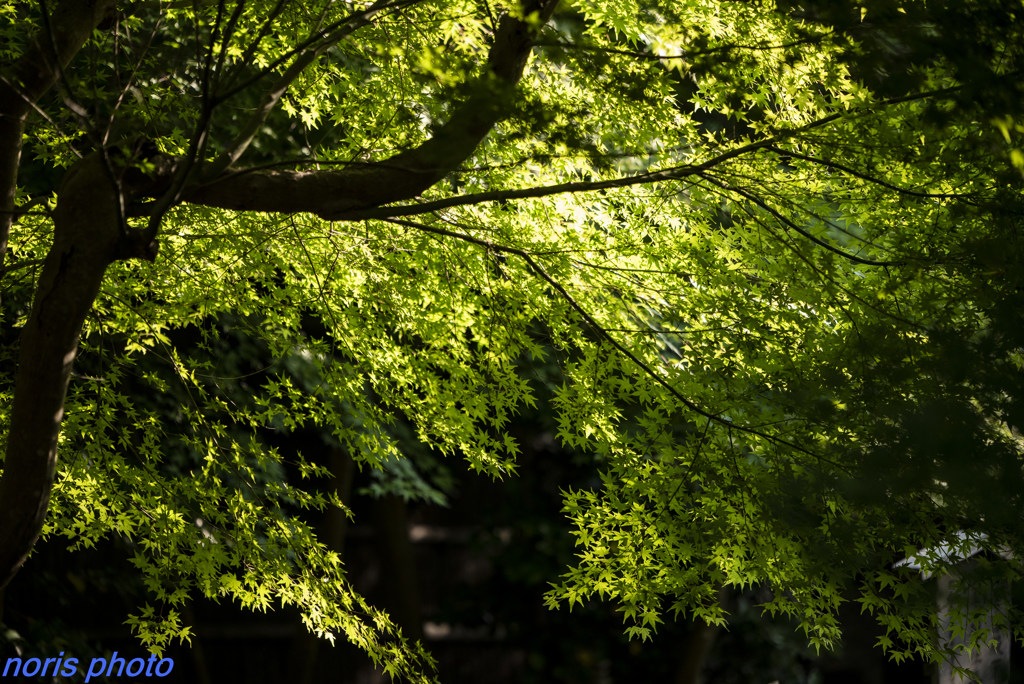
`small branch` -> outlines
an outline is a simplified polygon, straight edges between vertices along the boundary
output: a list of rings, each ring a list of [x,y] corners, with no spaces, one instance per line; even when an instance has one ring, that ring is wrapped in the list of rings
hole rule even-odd
[[[241,69],[253,63],[255,55],[262,41],[269,33],[283,9],[289,0],[279,0],[267,17],[264,23],[236,63],[236,69]],[[227,82],[234,80],[234,74],[229,72],[228,77],[224,80]]]
[[[45,18],[50,28],[46,35],[39,33],[30,40],[26,50],[15,63],[5,70],[4,78],[0,83],[0,279],[3,274],[3,261],[6,254],[10,229],[13,224],[18,171],[24,133],[26,117],[40,97],[54,85],[58,76],[56,67],[66,65],[81,48],[94,30],[114,7],[114,0],[98,0],[88,3],[77,0],[59,0],[51,17]],[[56,64],[51,63],[43,49],[44,43],[50,46],[46,51],[56,55]]]
[[[370,11],[377,13],[386,10],[399,8],[423,2],[425,0],[399,0],[390,5],[381,6],[383,0],[379,0],[372,8],[352,14],[315,33],[301,43],[274,60],[264,68],[241,84],[224,93],[218,93],[215,98],[218,103],[222,102],[241,92],[268,75],[290,59],[322,41],[329,40],[334,31],[344,28],[348,23]],[[325,38],[320,37],[325,33],[329,35]]]
[[[22,205],[9,212],[4,212],[13,214],[15,220],[24,215],[51,215],[49,203],[53,195],[39,195]],[[44,212],[31,212],[33,208],[42,205],[44,209]]]
[[[185,158],[178,163],[172,175],[170,185],[162,195],[150,206],[149,221],[142,237],[142,242],[148,244],[156,239],[163,216],[169,209],[180,201],[181,193],[186,184],[193,169],[201,148],[205,147],[205,143],[209,125],[212,115],[212,107],[208,101],[203,107],[190,140],[189,148]]]
[[[954,193],[928,193],[899,187],[885,181],[855,170],[847,166],[833,161],[821,159],[782,149],[775,146],[769,146],[768,149],[780,155],[811,162],[846,173],[853,176],[903,194],[924,198],[937,198],[960,199],[977,207],[977,204],[967,199],[969,195]]]
[[[219,76],[222,72],[223,66],[227,53],[227,49],[233,37],[238,22],[245,7],[245,0],[239,0],[225,29],[218,55],[215,71]]]
[[[829,244],[799,226],[756,196],[741,189],[729,186],[704,173],[699,173],[700,177],[723,190],[737,194],[760,207],[770,214],[786,226],[827,250],[855,263],[870,266],[889,266],[904,265],[904,261],[877,261],[864,259],[848,253]]]
[[[224,10],[224,0],[219,0],[218,2],[216,15],[211,32],[209,46],[206,52],[206,57],[204,62],[200,79],[200,87],[202,99],[204,106],[211,100],[211,77],[213,66],[213,58],[216,44],[218,41]],[[199,48],[198,33],[197,35],[197,50]],[[240,1],[238,7],[243,6]]]
[[[663,387],[686,407],[702,416],[727,427],[757,436],[777,444],[782,445],[821,461],[821,456],[813,453],[791,442],[730,421],[713,412],[701,408],[683,395],[649,366],[618,341],[585,310],[565,289],[561,284],[552,277],[535,261],[530,253],[521,249],[507,246],[460,233],[401,219],[382,219],[386,222],[409,227],[425,232],[451,237],[495,251],[516,255],[523,259],[538,276],[552,287],[583,319],[596,332],[658,384]]]
[[[314,48],[308,48],[298,55],[265,95],[245,125],[225,151],[202,173],[205,179],[214,179],[233,165],[248,148],[268,116],[291,85],[309,65],[330,48],[359,29],[369,24],[375,15],[390,7],[388,0],[379,0],[364,11],[352,15],[337,29]]]
[[[18,87],[0,74],[0,81],[19,97],[37,114],[45,121],[49,124],[68,142],[66,143],[71,152],[80,159],[84,156],[70,143],[71,136],[67,135],[51,117],[33,101]]]
[[[11,265],[5,269],[7,274],[27,267],[44,264],[45,259],[40,258],[38,259],[33,259],[21,261]]]
[[[115,114],[120,108],[125,96],[129,93],[137,75],[139,70],[142,66],[162,23],[163,17],[161,13],[157,18],[152,31],[151,31],[145,44],[139,53],[131,72],[120,91],[118,96],[113,106],[107,123],[102,142],[103,146],[108,143],[110,133],[114,123]]]
[[[651,53],[602,47],[594,45],[588,45],[558,41],[536,41],[535,45],[543,47],[554,47],[591,52],[597,52],[621,55],[651,61],[685,59],[734,50],[770,51],[788,48],[806,44],[815,44],[835,31],[831,30],[820,35],[784,44],[774,45],[747,45],[731,43],[716,47],[700,50],[686,51],[673,55],[659,55]]]

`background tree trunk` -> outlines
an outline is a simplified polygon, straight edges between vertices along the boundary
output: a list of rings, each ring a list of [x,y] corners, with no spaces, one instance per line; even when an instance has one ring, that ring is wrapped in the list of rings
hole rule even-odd
[[[385,605],[393,620],[401,629],[404,637],[411,640],[423,640],[423,634],[415,562],[415,552],[409,536],[409,530],[407,506],[401,497],[394,495],[386,495],[374,501],[372,512],[383,569],[382,575],[385,589]]]
[[[294,648],[294,666],[289,670],[295,674],[299,684],[312,684],[317,681],[316,674],[317,657],[321,640],[309,631],[303,630],[297,638]],[[355,471],[355,463],[347,451],[340,448],[333,448],[330,453],[328,468],[332,474],[329,487],[347,507],[351,502],[351,492]],[[346,536],[349,524],[348,518],[343,511],[337,508],[329,508],[326,513],[321,528],[318,532],[318,539],[343,559]]]
[[[693,625],[678,667],[676,671],[675,684],[703,684],[703,671],[705,663],[721,627],[717,625],[712,625],[698,619]],[[730,587],[719,588],[719,605],[724,606],[733,593]]]

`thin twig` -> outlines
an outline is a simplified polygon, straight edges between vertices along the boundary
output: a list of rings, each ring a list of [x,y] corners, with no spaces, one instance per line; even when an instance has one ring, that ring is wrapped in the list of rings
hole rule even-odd
[[[617,340],[586,311],[565,289],[562,285],[548,274],[533,258],[527,251],[440,228],[402,219],[382,219],[386,222],[409,227],[426,232],[447,236],[496,251],[512,254],[521,257],[539,277],[550,285],[584,320],[591,328],[631,361],[649,377],[663,387],[686,407],[698,414],[725,426],[763,438],[771,442],[785,446],[820,461],[825,460],[821,456],[787,440],[735,423],[714,412],[703,409],[685,397],[674,387]]]
[[[829,251],[855,263],[870,266],[890,266],[903,265],[904,261],[877,261],[866,259],[850,254],[827,243],[796,224],[756,196],[739,188],[733,187],[716,180],[706,173],[699,173],[698,176],[723,190],[737,194],[760,207],[773,216],[787,227],[799,233],[808,239]]]

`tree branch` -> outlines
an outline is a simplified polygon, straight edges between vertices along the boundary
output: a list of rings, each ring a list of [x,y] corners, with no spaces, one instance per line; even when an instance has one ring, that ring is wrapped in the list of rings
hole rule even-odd
[[[771,145],[768,149],[781,156],[803,160],[845,173],[855,177],[881,186],[899,193],[922,198],[959,199],[976,206],[976,203],[968,199],[969,195],[960,193],[929,193],[900,187],[832,160],[823,159],[790,151]]]
[[[723,426],[760,437],[774,444],[784,446],[822,462],[826,462],[839,468],[839,465],[786,439],[760,431],[755,428],[736,423],[722,416],[722,412],[704,409],[684,396],[668,381],[621,343],[573,298],[571,294],[538,263],[530,252],[517,248],[503,245],[464,234],[437,227],[400,219],[383,219],[388,222],[413,228],[421,231],[454,238],[495,251],[515,255],[523,259],[533,272],[555,290],[581,317],[599,336],[607,341],[620,353],[628,359],[648,377],[666,390],[688,409]]]
[[[862,258],[839,249],[815,236],[808,231],[802,228],[773,208],[756,196],[739,188],[730,186],[713,178],[705,173],[700,173],[699,176],[708,182],[725,191],[737,194],[758,206],[771,215],[788,228],[793,230],[825,249],[849,261],[863,265],[872,266],[891,266],[902,265],[904,261],[876,261]]]
[[[60,0],[48,21],[51,35],[37,34],[29,43],[25,52],[10,68],[8,77],[0,80],[0,280],[4,273],[3,265],[14,215],[14,204],[19,164],[26,117],[40,97],[56,83],[60,70],[67,65],[84,44],[95,28],[114,10],[116,0],[96,0],[92,2],[77,0]]]
[[[479,78],[477,91],[457,108],[447,123],[431,138],[415,149],[400,153],[378,164],[345,169],[309,172],[295,171],[272,171],[232,174],[192,188],[184,188],[181,201],[227,209],[278,212],[312,212],[329,219],[345,212],[378,206],[415,197],[455,169],[472,154],[507,110],[507,104],[520,80],[539,28],[550,18],[559,0],[536,0],[524,8],[526,17],[533,16],[533,20],[520,20],[506,14],[501,20],[488,58],[486,72]],[[131,215],[145,215],[150,209],[136,207]]]
[[[477,193],[406,206],[386,207],[380,205],[412,198],[457,167],[471,152],[456,143],[448,147],[449,159],[435,159],[436,167],[423,166],[417,175],[408,168],[409,160],[418,154],[420,164],[434,150],[444,145],[441,133],[412,153],[404,153],[377,164],[365,164],[342,171],[329,170],[307,171],[271,171],[243,169],[197,188],[182,198],[192,203],[229,209],[288,213],[309,212],[331,221],[352,221],[424,214],[447,208],[484,202],[543,197],[562,193],[585,192],[679,179],[709,170],[735,157],[762,149],[807,131],[819,128],[845,116],[864,115],[870,112],[836,113],[793,129],[780,131],[772,137],[730,150],[699,164],[683,165],[629,177],[590,182],[574,182],[514,190]],[[457,117],[470,118],[479,98],[472,98],[441,132],[452,130],[451,136],[458,136]],[[146,216],[151,214],[153,205],[145,204],[130,208],[129,216]],[[381,183],[406,183],[389,189]],[[464,155],[456,160],[456,150]],[[915,97],[927,97],[933,93],[926,93]],[[477,138],[477,145],[486,131]]]
[[[246,124],[227,148],[204,172],[205,177],[216,178],[231,167],[248,148],[270,113],[290,86],[303,71],[327,50],[360,28],[369,24],[377,14],[393,6],[388,0],[379,0],[362,12],[354,13],[337,29],[321,42],[302,51],[266,93]],[[403,6],[411,3],[407,1],[396,4]]]

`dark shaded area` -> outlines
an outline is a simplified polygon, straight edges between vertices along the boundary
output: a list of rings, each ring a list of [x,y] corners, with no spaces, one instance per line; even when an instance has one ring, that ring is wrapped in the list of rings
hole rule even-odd
[[[815,656],[790,623],[764,618],[756,606],[769,598],[762,589],[723,596],[731,620],[727,630],[682,623],[662,624],[651,642],[627,641],[622,619],[613,604],[592,602],[571,612],[544,609],[541,596],[573,560],[573,539],[561,511],[561,489],[599,486],[598,463],[590,456],[565,451],[554,441],[551,414],[542,399],[536,409],[519,416],[509,429],[522,447],[519,476],[500,483],[462,470],[457,462],[449,464],[453,479],[447,507],[367,494],[378,481],[309,429],[283,437],[265,437],[286,454],[302,451],[306,457],[330,465],[336,478],[318,483],[350,501],[356,516],[352,526],[330,513],[314,520],[325,542],[342,553],[355,588],[389,612],[406,634],[420,633],[437,661],[441,681],[451,684],[486,682],[671,682],[681,684],[770,681],[816,684],[924,684],[930,677],[921,663],[892,664],[874,647],[877,625],[851,608],[844,608],[845,644],[835,653]],[[92,657],[147,656],[122,623],[147,596],[128,560],[133,550],[129,540],[113,537],[101,547],[68,554],[57,539],[43,544],[7,591],[5,623],[24,638],[25,653],[51,657],[62,650],[79,658],[82,673]],[[252,614],[229,604],[196,598],[182,614],[196,635],[190,644],[170,646],[166,655],[174,659],[175,669],[165,682],[333,682],[359,684],[387,681],[360,651],[342,642],[333,646],[309,640],[294,609]],[[237,370],[260,368],[262,349],[240,334],[232,349],[246,359]],[[11,655],[12,643],[3,643],[4,657]]]
[[[925,88],[926,77],[920,68],[941,65],[949,69],[961,87],[954,97],[959,107],[965,111],[1001,115],[1020,112],[1024,103],[1024,86],[1020,78],[1024,23],[1019,5],[1001,0],[961,0],[956,2],[910,3],[893,0],[815,0],[796,2],[785,0],[778,7],[811,23],[831,27],[836,35],[852,39],[856,43],[847,48],[844,57],[856,78],[884,97],[899,97]],[[935,109],[933,116],[941,118],[941,114]]]

